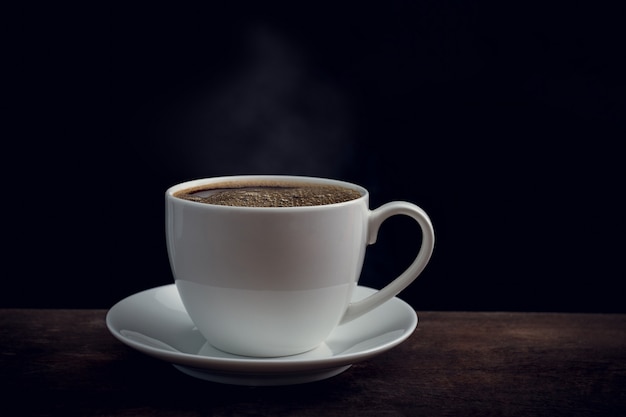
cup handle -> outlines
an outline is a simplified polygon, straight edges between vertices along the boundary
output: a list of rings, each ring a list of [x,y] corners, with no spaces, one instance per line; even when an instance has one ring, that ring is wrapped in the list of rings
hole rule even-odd
[[[419,224],[422,231],[422,241],[420,249],[416,257],[412,263],[404,272],[382,289],[362,300],[350,303],[339,324],[348,322],[374,309],[395,296],[413,282],[424,269],[431,257],[434,247],[434,230],[429,217],[419,206],[406,202],[397,201],[385,204],[374,210],[369,212],[368,244],[375,244],[379,228],[386,219],[395,215],[405,215],[411,217]]]

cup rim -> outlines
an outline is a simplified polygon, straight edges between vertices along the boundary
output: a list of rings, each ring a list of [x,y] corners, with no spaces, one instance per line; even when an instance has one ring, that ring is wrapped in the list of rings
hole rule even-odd
[[[335,179],[321,177],[290,175],[235,175],[231,176],[205,177],[181,182],[170,187],[166,191],[166,199],[185,205],[233,211],[233,210],[256,211],[298,211],[326,209],[354,204],[363,201],[367,202],[369,198],[369,193],[367,189],[357,184]],[[235,206],[227,206],[187,200],[175,197],[173,193],[189,188],[198,187],[210,184],[216,184],[226,182],[234,182],[253,181],[261,181],[300,182],[341,186],[352,189],[360,193],[360,197],[347,201],[336,203],[308,206],[277,207]]]

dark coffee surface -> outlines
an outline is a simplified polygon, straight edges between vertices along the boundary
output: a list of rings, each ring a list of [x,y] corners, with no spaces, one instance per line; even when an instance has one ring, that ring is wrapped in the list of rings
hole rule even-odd
[[[356,199],[362,197],[360,193],[352,189],[340,186],[297,183],[274,183],[269,185],[242,184],[236,187],[232,184],[224,185],[219,184],[189,189],[175,193],[176,197],[192,201],[218,205],[245,207],[293,207],[325,205],[339,203]]]

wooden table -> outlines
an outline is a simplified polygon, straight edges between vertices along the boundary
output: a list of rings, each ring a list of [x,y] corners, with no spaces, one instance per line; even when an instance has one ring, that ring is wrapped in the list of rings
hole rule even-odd
[[[1,389],[0,415],[5,416],[226,416],[249,415],[288,416],[529,416],[626,416],[626,315],[511,313],[422,312],[417,330],[405,343],[377,357],[355,365],[344,373],[327,380],[302,385],[275,387],[244,387],[216,384],[186,376],[169,364],[136,352],[113,338],[105,327],[105,310],[46,310],[0,309]]]

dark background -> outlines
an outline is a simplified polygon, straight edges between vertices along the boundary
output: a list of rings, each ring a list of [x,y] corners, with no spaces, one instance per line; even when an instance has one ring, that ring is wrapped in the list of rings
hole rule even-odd
[[[267,173],[325,176],[357,183],[370,189],[372,208],[391,200],[406,200],[418,204],[431,215],[437,236],[434,257],[420,279],[400,295],[418,310],[493,310],[626,312],[624,300],[624,120],[623,11],[578,3],[561,7],[530,7],[426,1],[364,3],[279,3],[212,2],[205,6],[159,5],[67,9],[24,6],[16,16],[19,26],[9,39],[16,58],[4,62],[11,72],[8,82],[15,86],[3,155],[4,281],[0,307],[106,308],[137,291],[172,282],[164,241],[164,190],[187,179],[220,175]],[[395,217],[384,224],[377,244],[369,248],[361,283],[379,288],[406,266],[418,250],[412,221]]]

